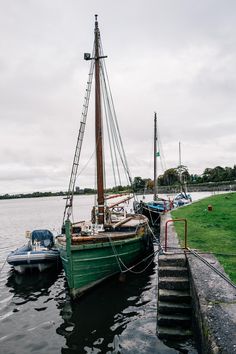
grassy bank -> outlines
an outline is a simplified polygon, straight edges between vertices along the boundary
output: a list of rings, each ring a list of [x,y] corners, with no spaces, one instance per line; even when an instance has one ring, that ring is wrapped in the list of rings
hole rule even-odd
[[[173,218],[186,218],[188,223],[188,246],[191,248],[213,253],[224,267],[225,271],[236,284],[236,193],[229,193],[220,195],[213,196],[194,203],[190,205],[176,210],[171,213]],[[183,242],[184,232],[183,224],[175,223],[176,230],[182,242]],[[212,205],[212,211],[208,211],[208,205]]]

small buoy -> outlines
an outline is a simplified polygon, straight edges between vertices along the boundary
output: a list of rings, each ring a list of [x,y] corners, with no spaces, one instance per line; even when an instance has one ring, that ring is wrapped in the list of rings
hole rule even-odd
[[[212,205],[208,205],[208,211],[212,211],[213,210]]]
[[[124,273],[120,273],[119,277],[119,281],[121,282],[125,282],[126,280],[126,274]]]

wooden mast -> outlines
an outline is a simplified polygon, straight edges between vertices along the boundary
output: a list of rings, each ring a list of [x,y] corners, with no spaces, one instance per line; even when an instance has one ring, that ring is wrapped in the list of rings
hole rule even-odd
[[[157,199],[157,150],[156,152],[157,148],[157,115],[155,111],[154,120],[154,201],[158,200]]]
[[[95,75],[95,133],[96,149],[97,171],[97,191],[98,213],[98,224],[104,224],[104,186],[103,165],[103,144],[102,125],[101,102],[100,74],[100,50],[99,46],[100,36],[100,32],[98,26],[97,15],[95,15]]]

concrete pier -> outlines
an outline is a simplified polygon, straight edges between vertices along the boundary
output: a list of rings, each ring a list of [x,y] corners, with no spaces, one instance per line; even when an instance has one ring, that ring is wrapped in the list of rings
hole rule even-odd
[[[185,252],[189,274],[190,288],[190,292],[192,299],[192,304],[194,319],[194,333],[199,345],[199,353],[208,354],[231,354],[236,353],[236,289],[229,284],[205,264],[200,260],[189,252]],[[173,223],[168,224],[168,253],[177,254],[185,253],[180,249],[180,245],[175,231]],[[168,213],[161,217],[160,238],[161,244],[164,245],[165,229],[165,225],[167,220],[171,219],[171,215]],[[222,272],[223,269],[215,257],[210,254],[201,254],[201,256]],[[168,266],[165,270],[168,272]]]

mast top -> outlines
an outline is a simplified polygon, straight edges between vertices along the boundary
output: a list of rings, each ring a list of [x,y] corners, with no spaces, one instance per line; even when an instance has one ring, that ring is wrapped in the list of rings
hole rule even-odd
[[[99,15],[95,14],[95,30],[99,29],[98,28],[98,18],[97,20],[98,16]]]

